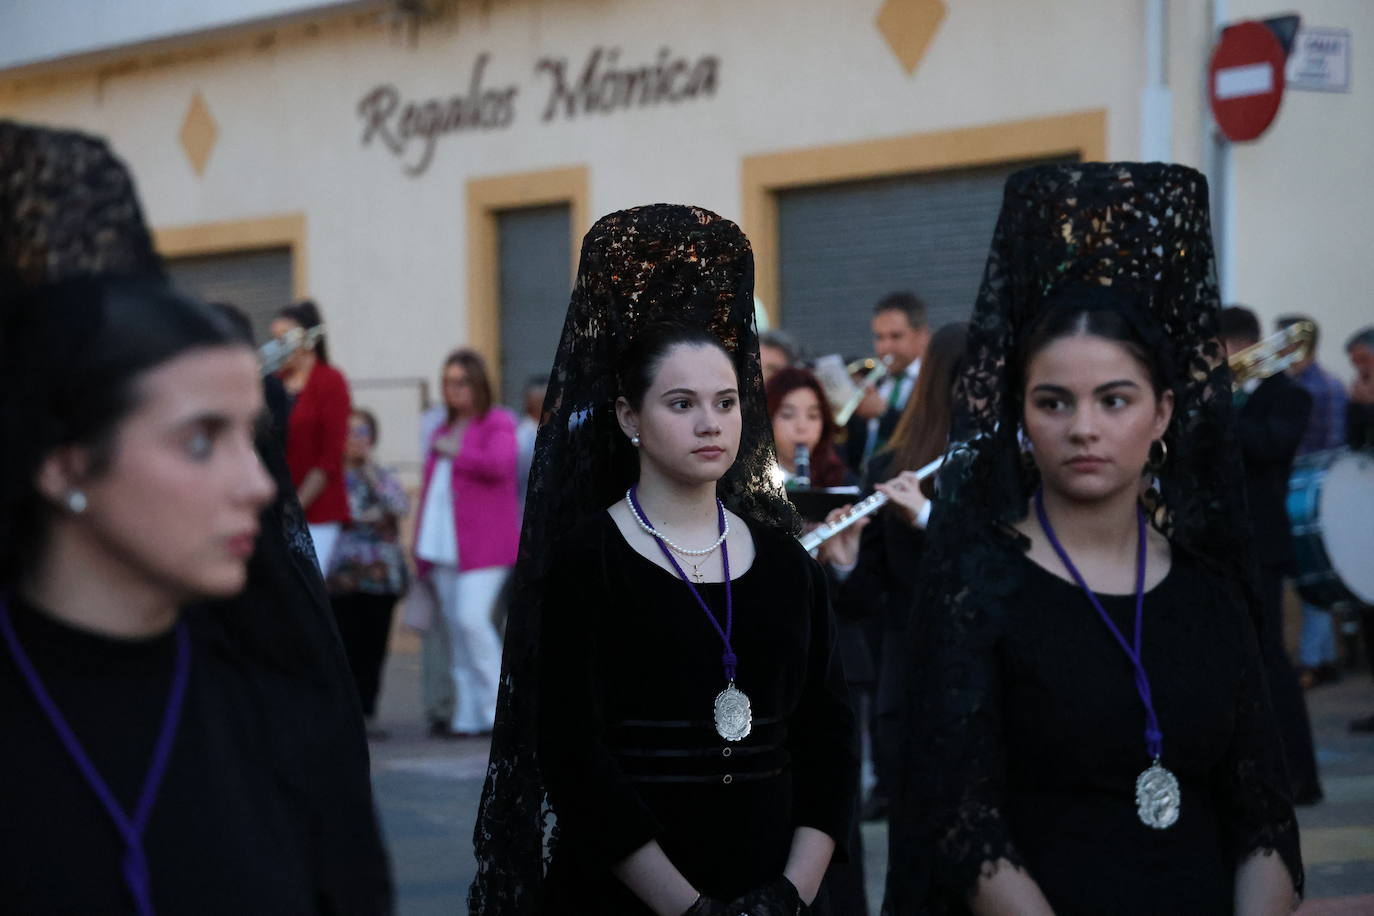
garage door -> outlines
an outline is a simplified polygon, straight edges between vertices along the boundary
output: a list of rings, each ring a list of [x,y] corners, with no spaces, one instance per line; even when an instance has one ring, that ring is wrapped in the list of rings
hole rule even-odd
[[[210,255],[168,259],[167,266],[172,283],[184,292],[208,302],[223,302],[235,305],[251,318],[258,342],[265,341],[269,335],[268,326],[279,310],[293,301],[293,282],[291,248],[281,247]]]
[[[927,303],[932,327],[969,317],[982,275],[1007,176],[1029,162],[975,170],[918,174],[789,190],[778,194],[781,324],[814,356],[836,352],[851,358],[872,354],[870,323],[872,305],[891,291],[912,290]]]
[[[499,255],[499,286],[501,355],[500,378],[502,401],[518,409],[523,389],[532,375],[549,375],[568,306],[571,284],[571,210],[567,204],[500,211],[497,215]]]

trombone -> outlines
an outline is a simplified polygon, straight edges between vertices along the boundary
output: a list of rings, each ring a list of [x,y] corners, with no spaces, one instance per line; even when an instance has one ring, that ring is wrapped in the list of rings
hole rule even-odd
[[[1309,358],[1313,352],[1316,335],[1315,325],[1307,321],[1298,321],[1265,338],[1257,343],[1238,351],[1228,357],[1227,361],[1233,376],[1233,387],[1239,387],[1249,380],[1269,378]]]

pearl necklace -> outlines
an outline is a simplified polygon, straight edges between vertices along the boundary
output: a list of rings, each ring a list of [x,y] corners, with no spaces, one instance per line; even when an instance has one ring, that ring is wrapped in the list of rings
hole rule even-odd
[[[626,503],[640,528],[646,533],[652,537],[660,540],[675,552],[687,556],[706,556],[718,549],[725,540],[729,532],[729,526],[728,515],[726,515],[722,531],[716,541],[706,548],[698,550],[688,549],[680,546],[651,526],[647,520],[641,516],[635,506],[628,488],[626,494]]]

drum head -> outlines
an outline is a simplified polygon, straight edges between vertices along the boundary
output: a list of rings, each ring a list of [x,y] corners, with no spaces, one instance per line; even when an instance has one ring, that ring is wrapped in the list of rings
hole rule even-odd
[[[1320,503],[1320,518],[1322,529],[1322,541],[1334,571],[1346,588],[1366,604],[1374,604],[1374,456],[1366,451],[1340,454],[1331,464],[1323,482]]]

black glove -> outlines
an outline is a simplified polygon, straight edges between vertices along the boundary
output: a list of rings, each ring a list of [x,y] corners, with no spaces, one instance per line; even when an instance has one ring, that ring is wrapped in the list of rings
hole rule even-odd
[[[795,886],[784,876],[779,876],[777,879],[731,902],[727,910],[728,916],[796,916],[805,916],[810,909],[803,903]]]
[[[724,902],[702,895],[697,900],[682,916],[727,916],[729,911]]]

